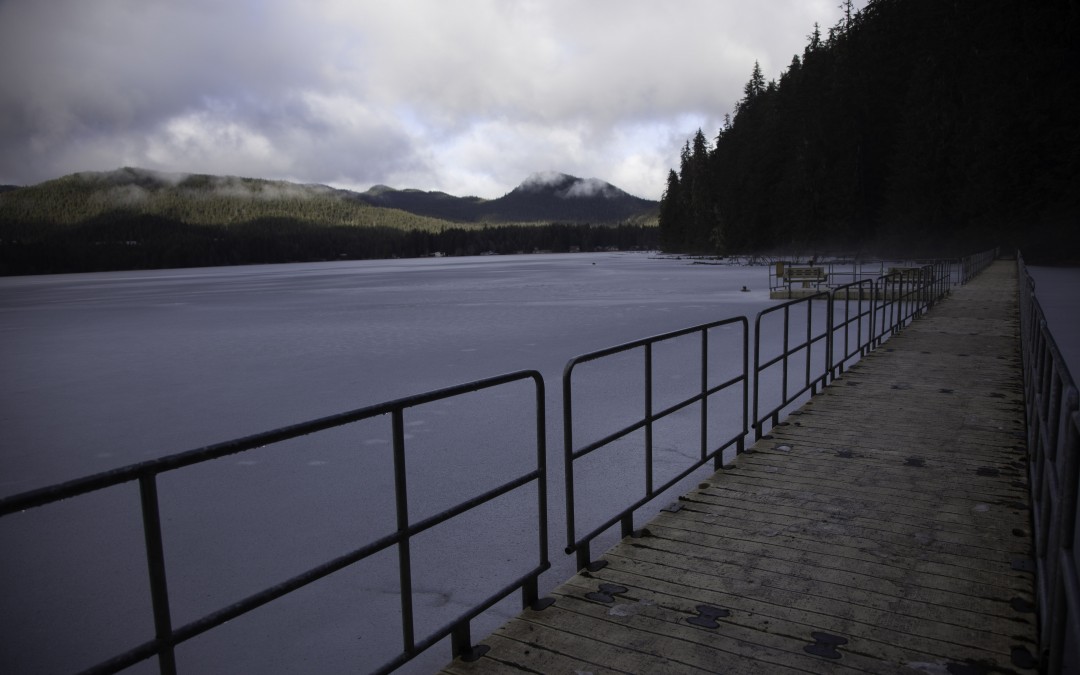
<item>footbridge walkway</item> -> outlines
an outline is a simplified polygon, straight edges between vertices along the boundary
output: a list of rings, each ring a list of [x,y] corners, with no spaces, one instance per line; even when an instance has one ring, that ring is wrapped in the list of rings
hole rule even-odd
[[[851,367],[730,463],[680,499],[678,510],[663,512],[552,592],[553,604],[541,610],[528,609],[480,642],[491,649],[472,662],[456,659],[442,671],[456,675],[499,672],[632,673],[926,672],[931,673],[1034,672],[1039,648],[1025,424],[1025,401],[1019,337],[1016,262],[999,261]]]

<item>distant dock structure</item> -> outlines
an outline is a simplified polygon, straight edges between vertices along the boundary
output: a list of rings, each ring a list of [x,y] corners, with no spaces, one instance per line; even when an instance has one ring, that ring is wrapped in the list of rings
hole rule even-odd
[[[764,433],[754,445],[679,500],[679,508],[664,511],[553,591],[554,604],[542,610],[528,609],[481,642],[491,649],[474,661],[455,660],[442,671],[456,675],[513,672],[783,673],[788,672],[947,673],[1036,672],[1040,650],[1036,598],[1015,262],[997,261],[969,285],[955,287],[947,299],[838,376],[821,393]]]
[[[881,260],[866,261],[839,259],[818,260],[812,259],[805,262],[781,260],[768,265],[770,298],[786,300],[807,298],[819,294],[832,293],[835,299],[869,300],[896,299],[910,294],[931,279],[938,279],[954,270],[956,275],[963,274],[963,264],[953,265],[951,261],[936,260],[932,261],[906,260],[887,261]],[[949,279],[950,283],[961,283],[961,278]],[[873,286],[860,284],[871,280],[876,282]]]

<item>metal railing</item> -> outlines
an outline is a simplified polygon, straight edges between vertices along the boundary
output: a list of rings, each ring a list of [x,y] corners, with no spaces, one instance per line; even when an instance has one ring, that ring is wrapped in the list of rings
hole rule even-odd
[[[960,278],[959,283],[965,284],[980,272],[984,270],[996,259],[999,254],[999,248],[995,248],[964,257],[960,259]]]
[[[145,546],[150,582],[155,638],[86,670],[90,673],[113,673],[157,655],[161,674],[176,673],[175,647],[222,624],[391,547],[397,547],[402,624],[402,652],[375,672],[389,672],[449,635],[454,656],[472,654],[470,622],[499,601],[521,589],[524,606],[539,606],[537,577],[549,567],[547,533],[547,493],[544,382],[537,371],[520,371],[375,405],[133,465],[0,500],[0,517],[134,481],[139,483]],[[167,472],[360,421],[388,415],[392,433],[396,531],[316,566],[176,629],[172,623],[156,478]],[[413,523],[409,516],[403,411],[419,405],[532,379],[535,391],[536,467],[512,480],[429,517]],[[410,539],[453,518],[531,483],[535,483],[538,496],[538,561],[536,566],[437,630],[423,636],[415,635]]]
[[[833,378],[842,375],[849,362],[868,353],[874,347],[874,319],[876,308],[874,279],[863,279],[835,288],[832,295],[830,327],[831,359],[830,373]],[[842,319],[839,315],[837,303],[842,303]],[[839,355],[835,352],[839,348]]]
[[[592,540],[616,523],[621,523],[622,537],[633,534],[633,513],[712,459],[717,469],[721,467],[723,450],[736,445],[736,453],[742,452],[747,432],[747,403],[748,323],[746,317],[735,317],[643,339],[578,356],[568,362],[563,372],[563,420],[567,541],[566,554],[577,553],[577,570],[590,565],[589,547]],[[643,356],[645,390],[643,416],[631,424],[579,448],[574,447],[573,420],[573,373],[579,365],[639,349]],[[642,497],[582,537],[576,535],[574,462],[639,430],[644,430],[645,491]],[[699,358],[700,387],[698,392],[659,411],[653,410],[653,347],[658,344],[694,334],[700,335],[701,342]],[[656,422],[696,403],[700,405],[700,437],[699,458],[676,475],[660,486],[654,485],[652,433]],[[742,364],[738,374],[720,383],[710,384],[709,335],[711,330],[733,325],[741,328]],[[708,399],[721,392],[741,384],[741,426],[731,437],[711,449],[708,445]]]
[[[1042,308],[1035,294],[1035,283],[1018,253],[1019,297],[1027,429],[1027,440],[1034,537],[1036,546],[1036,587],[1040,625],[1040,661],[1048,673],[1073,672],[1080,667],[1080,551],[1077,547],[1078,487],[1080,480],[1080,417],[1077,386],[1048,327]]]
[[[881,303],[878,314],[881,323],[877,330],[878,345],[888,335],[893,335],[900,331],[921,314],[925,280],[927,272],[924,266],[908,272],[894,271],[879,277],[876,283],[881,299]]]
[[[813,395],[827,384],[832,367],[830,354],[832,333],[832,295],[825,291],[801,299],[788,301],[757,313],[754,326],[754,353],[753,382],[754,396],[752,421],[756,440],[763,436],[762,423],[770,418],[773,425],[777,424],[782,410],[808,391]],[[780,350],[775,356],[765,357],[762,348],[762,319],[778,312],[782,318],[782,325],[779,330],[782,337]],[[780,368],[780,403],[766,412],[760,410],[762,398],[761,375],[778,364]],[[793,309],[805,310],[805,336],[791,344],[791,314]],[[818,300],[825,302],[824,307],[818,309],[818,313],[825,312],[824,327],[814,331],[814,310]],[[804,367],[798,369],[802,378],[793,382],[791,376],[791,361],[797,357],[805,363]],[[825,342],[821,350],[822,358],[819,367],[815,368],[814,345]]]
[[[812,396],[843,372],[849,362],[879,346],[890,335],[896,334],[949,293],[953,280],[952,261],[941,261],[883,275],[876,280],[861,280],[799,299],[788,301],[760,312],[755,320],[753,379],[754,398],[751,422],[758,440],[765,434],[765,423],[778,424],[781,413],[808,392]],[[778,330],[782,336],[780,348],[774,353],[764,354],[762,318],[774,313],[781,313],[782,323]],[[765,371],[779,366],[779,403],[763,411],[761,377]],[[805,316],[805,335],[791,343],[791,313],[796,309]],[[815,301],[824,301],[825,320],[822,329],[814,326]],[[799,373],[793,377],[792,360],[800,363]],[[815,346],[824,341],[820,356],[815,352]],[[842,313],[836,309],[842,303]]]
[[[929,265],[935,266],[935,278],[940,278],[943,272],[949,277],[946,281],[949,285],[964,284],[991,263],[998,256],[998,249],[992,249],[964,257],[948,259],[904,259],[890,260],[830,259],[805,263],[790,261],[778,261],[767,268],[770,292],[792,291],[792,280],[779,271],[792,267],[804,268],[813,266],[824,271],[825,279],[816,285],[813,290],[835,291],[854,282],[881,278],[890,274],[887,270],[917,270]]]
[[[737,454],[743,450],[747,433],[747,394],[748,374],[746,334],[747,318],[738,317],[641,340],[576,357],[567,364],[563,377],[563,419],[567,542],[566,553],[576,555],[577,570],[591,566],[589,543],[618,522],[623,537],[633,535],[633,513],[713,458],[719,470],[724,450],[734,445]],[[870,279],[859,279],[832,289],[783,303],[760,312],[754,322],[753,411],[749,420],[757,439],[763,437],[767,420],[776,425],[782,412],[809,391],[812,396],[843,372],[849,363],[878,346],[889,335],[896,333],[948,294],[953,284],[965,283],[994,260],[995,250],[960,260],[937,261]],[[626,426],[581,447],[574,446],[573,373],[577,365],[637,349],[643,349],[645,373],[645,416]],[[743,322],[743,374],[711,387],[707,383],[708,356],[706,335],[702,334],[701,392],[657,413],[652,410],[652,346],[657,343],[735,322]],[[574,463],[595,451],[644,428],[645,490],[642,498],[613,515],[586,534],[579,536],[576,531],[576,493]],[[700,401],[702,407],[700,458],[676,477],[659,487],[652,485],[652,423]],[[743,423],[738,433],[710,451],[706,446],[706,398],[740,382],[743,386]],[[762,318],[775,313],[782,315],[780,350],[774,355],[765,355],[762,344]],[[780,368],[780,404],[763,412],[761,374],[772,368]],[[793,342],[791,315],[796,309],[805,319],[805,328]],[[822,326],[815,326],[814,316],[823,313]],[[799,368],[791,367],[797,359]]]

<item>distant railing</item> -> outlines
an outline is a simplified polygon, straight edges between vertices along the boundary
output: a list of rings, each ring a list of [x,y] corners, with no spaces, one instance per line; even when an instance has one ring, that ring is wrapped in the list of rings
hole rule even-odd
[[[1027,427],[1027,440],[1036,550],[1035,566],[1039,616],[1041,664],[1047,673],[1074,672],[1080,667],[1080,551],[1077,546],[1078,524],[1078,484],[1080,480],[1080,417],[1077,386],[1047,325],[1044,313],[1035,294],[1035,283],[1018,253],[1019,297]],[[1023,560],[1013,564],[1023,567]]]
[[[712,459],[720,469],[723,450],[736,445],[736,453],[742,451],[747,429],[747,367],[748,357],[747,318],[735,317],[643,339],[579,356],[567,362],[563,376],[563,417],[567,543],[566,554],[577,553],[577,569],[586,568],[590,564],[589,545],[593,539],[616,523],[620,523],[623,538],[633,533],[633,513]],[[641,351],[644,371],[644,410],[640,419],[597,440],[578,448],[574,444],[574,371],[582,364],[633,351]],[[643,495],[631,505],[588,533],[580,536],[576,535],[574,462],[639,430],[644,430],[645,489]],[[653,410],[653,349],[655,345],[695,334],[700,336],[701,342],[698,365],[700,387],[697,393],[659,411]],[[694,404],[700,404],[699,457],[675,476],[660,486],[653,484],[653,427],[656,422]],[[741,327],[742,364],[738,374],[722,382],[710,383],[709,331],[727,326]],[[731,387],[739,387],[742,411],[740,427],[729,437],[710,449],[707,436],[709,398]]]
[[[765,423],[776,426],[782,412],[808,392],[813,397],[833,379],[843,373],[849,362],[875,348],[888,336],[898,332],[948,294],[954,280],[951,261],[942,261],[915,267],[893,270],[875,280],[865,279],[780,304],[760,312],[755,319],[753,377],[754,400],[751,422],[758,440],[765,434]],[[761,382],[764,372],[779,367],[779,402],[765,410],[762,402],[767,389]],[[778,351],[765,352],[763,337],[766,332],[779,333],[782,337]],[[795,311],[805,325],[805,334],[792,342],[791,317]],[[778,312],[782,318],[781,325],[772,331],[764,331],[762,319]],[[821,327],[815,327],[815,305],[825,316]],[[792,367],[793,360],[800,366],[796,375]]]
[[[780,412],[806,392],[816,395],[819,389],[827,385],[831,371],[832,297],[829,292],[821,292],[801,299],[788,301],[758,313],[754,326],[754,352],[753,383],[754,395],[752,419],[756,440],[763,436],[762,423],[771,418],[773,426],[778,423]],[[766,411],[760,411],[762,399],[761,375],[776,366],[780,367],[780,403]],[[780,351],[771,357],[763,353],[762,342],[763,332],[761,320],[774,314],[781,316],[781,326],[774,331],[781,335]],[[805,334],[801,330],[797,339],[792,343],[791,319],[792,309],[805,313]],[[791,364],[793,360],[801,361],[804,365],[798,369],[800,377],[793,380]],[[814,329],[814,307],[825,317],[820,328]],[[814,346],[821,343],[819,364],[815,364]],[[816,301],[824,301],[823,307]]]
[[[863,279],[835,288],[832,294],[832,317],[830,321],[830,352],[832,356],[830,371],[832,377],[838,377],[843,373],[849,362],[868,353],[874,346],[875,286],[873,279]],[[839,315],[842,307],[842,317]]]
[[[814,279],[813,291],[834,291],[853,282],[882,278],[898,271],[918,270],[928,265],[935,266],[934,279],[942,279],[949,285],[964,284],[988,266],[998,256],[998,249],[991,249],[961,258],[941,259],[894,260],[828,259],[803,263],[795,261],[779,260],[768,267],[769,288],[771,293],[788,293],[783,298],[791,299],[803,293],[792,294],[793,289],[801,290],[796,284],[807,287],[805,276],[792,275],[790,271],[793,267],[805,274],[809,269],[820,270],[820,278]],[[780,299],[780,294],[771,296]]]
[[[454,656],[478,656],[471,643],[470,622],[497,602],[521,589],[525,606],[544,605],[538,598],[537,576],[548,568],[545,420],[545,396],[542,376],[537,371],[522,371],[392,401],[134,465],[0,500],[0,517],[137,480],[140,488],[143,524],[156,638],[88,669],[86,673],[114,673],[157,655],[161,674],[176,673],[174,647],[261,606],[391,547],[397,547],[402,624],[402,652],[375,672],[390,672],[449,635]],[[396,531],[178,628],[172,626],[156,477],[174,470],[348,424],[389,414],[393,446]],[[529,379],[534,381],[535,397],[536,468],[502,485],[415,523],[409,518],[403,411],[416,406]],[[418,637],[415,633],[410,547],[411,538],[457,516],[531,483],[535,483],[538,496],[538,564],[437,631]]]
[[[987,268],[997,257],[999,253],[999,249],[996,248],[985,251],[961,258],[960,263],[961,276],[960,283],[965,284],[978,274]]]

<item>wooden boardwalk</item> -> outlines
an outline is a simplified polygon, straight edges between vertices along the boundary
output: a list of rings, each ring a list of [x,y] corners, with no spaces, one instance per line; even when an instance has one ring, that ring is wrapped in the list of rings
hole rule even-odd
[[[556,604],[542,611],[527,610],[480,642],[491,650],[472,664],[454,660],[443,673],[780,673],[784,672],[955,673],[1036,672],[1030,655],[1037,653],[1032,574],[1026,568],[1031,553],[1021,371],[1019,362],[1015,263],[998,262],[852,368],[725,469],[682,498],[682,511],[657,515],[642,538],[625,540],[604,554],[605,568],[582,572],[551,592]]]

